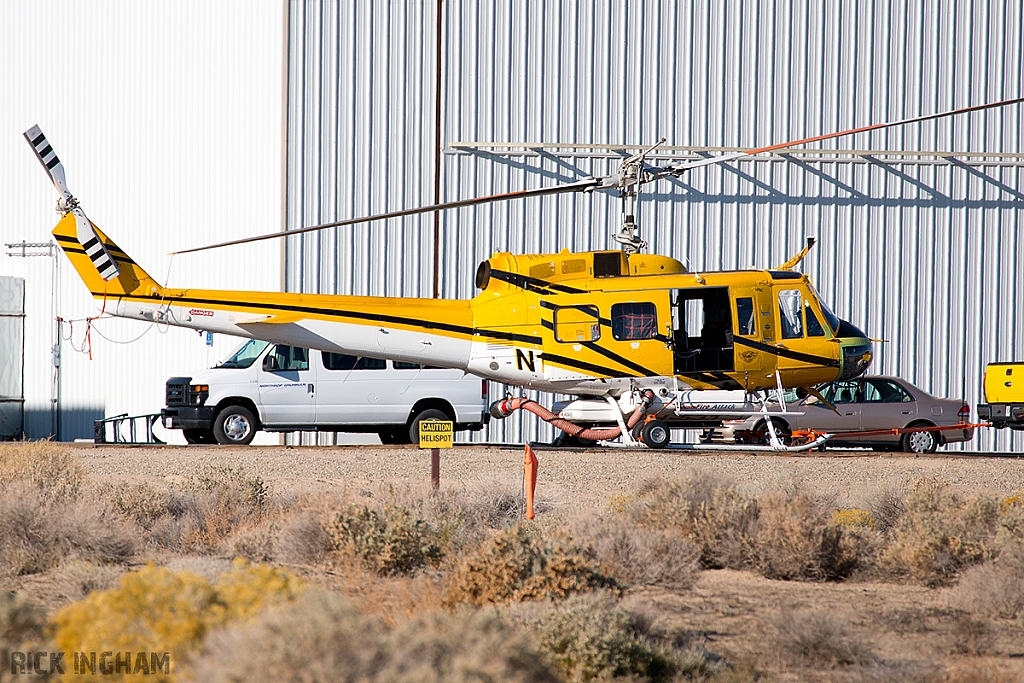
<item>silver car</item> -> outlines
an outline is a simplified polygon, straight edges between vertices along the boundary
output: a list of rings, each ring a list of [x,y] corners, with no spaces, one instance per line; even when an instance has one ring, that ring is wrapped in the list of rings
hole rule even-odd
[[[880,451],[902,450],[917,453],[932,453],[940,445],[971,440],[974,428],[894,433],[885,430],[948,426],[966,423],[970,417],[970,406],[959,400],[936,398],[901,378],[884,376],[867,376],[856,379],[836,382],[820,388],[821,395],[836,407],[835,411],[811,395],[799,400],[793,393],[786,397],[788,414],[772,416],[771,420],[783,441],[788,442],[793,431],[810,429],[835,434],[823,447],[870,447]],[[760,415],[740,420],[728,421],[711,433],[712,441],[742,444],[767,444],[766,419]]]

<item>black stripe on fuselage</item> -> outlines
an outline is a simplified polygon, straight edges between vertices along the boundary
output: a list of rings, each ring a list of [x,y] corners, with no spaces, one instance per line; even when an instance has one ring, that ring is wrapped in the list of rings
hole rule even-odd
[[[595,364],[551,353],[543,352],[538,357],[544,360],[575,368],[595,375],[602,374],[611,377],[621,376],[618,372],[609,368]]]
[[[839,361],[835,359],[803,353],[784,348],[766,344],[734,335],[734,342],[738,344],[779,356],[817,365],[823,365],[827,367],[840,367]]]
[[[492,269],[490,272],[491,277],[507,283],[513,286],[529,291],[541,294],[563,293],[566,294],[582,294],[587,293],[586,290],[581,290],[516,273]]]
[[[229,304],[232,308],[251,309],[264,309],[311,314],[332,318],[349,318],[377,323],[389,323],[462,334],[467,336],[486,337],[498,340],[540,346],[542,342],[541,338],[530,335],[518,334],[482,328],[475,328],[398,316],[305,306],[282,304],[248,302],[234,300],[230,301],[174,296],[144,295],[129,295],[122,298],[164,303],[185,303],[193,305],[224,306]],[[105,294],[93,292],[94,298]]]
[[[580,344],[590,350],[603,356],[640,374],[640,376],[656,376],[656,374],[650,370],[639,364],[629,360],[607,348],[603,347],[592,341],[571,341],[559,343],[567,343]],[[553,325],[552,321],[546,320],[542,320],[542,325],[547,328],[553,330]],[[614,376],[616,373],[608,373]]]

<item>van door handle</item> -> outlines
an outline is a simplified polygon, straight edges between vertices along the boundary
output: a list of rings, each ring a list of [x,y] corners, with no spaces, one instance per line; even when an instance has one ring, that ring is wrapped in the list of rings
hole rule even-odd
[[[913,411],[905,410],[901,412],[905,415],[910,415],[912,412]]]
[[[310,383],[307,385],[308,389],[308,393],[310,394],[314,394],[314,384]]]

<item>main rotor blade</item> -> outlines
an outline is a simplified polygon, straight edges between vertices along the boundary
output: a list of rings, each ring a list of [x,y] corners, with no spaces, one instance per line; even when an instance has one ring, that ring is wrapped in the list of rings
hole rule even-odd
[[[335,227],[340,227],[369,222],[482,204],[506,200],[540,196],[571,192],[580,192],[598,189],[615,187],[616,185],[607,185],[608,178],[599,178],[594,177],[563,185],[504,193],[426,206],[311,226],[230,241],[206,246],[170,252],[171,256],[282,237]]]
[[[655,177],[660,177],[670,173],[676,175],[691,169],[724,162],[798,145],[836,138],[857,133],[915,123],[952,116],[965,113],[1016,104],[1024,102],[1024,96],[998,102],[976,105],[959,109],[860,127],[748,150],[700,160],[693,162],[688,162],[665,167],[662,173],[655,172]]]
[[[32,147],[37,158],[43,166],[54,185],[66,203],[71,201],[72,197],[67,186],[63,166],[37,124],[22,134]]]

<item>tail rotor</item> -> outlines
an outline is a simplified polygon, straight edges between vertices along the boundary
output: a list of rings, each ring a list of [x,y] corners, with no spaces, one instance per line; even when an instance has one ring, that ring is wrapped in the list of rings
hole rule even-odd
[[[120,275],[120,270],[78,202],[71,194],[67,186],[63,165],[37,124],[23,134],[32,147],[35,154],[43,166],[60,195],[57,204],[58,211],[62,214],[72,213],[76,221],[77,239],[104,281],[108,281]]]

